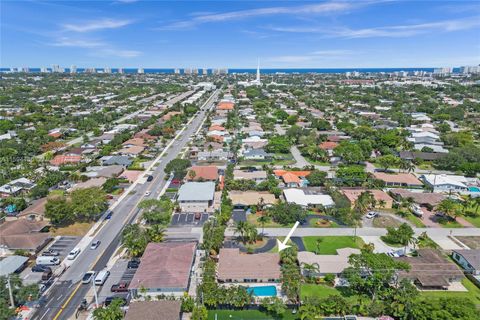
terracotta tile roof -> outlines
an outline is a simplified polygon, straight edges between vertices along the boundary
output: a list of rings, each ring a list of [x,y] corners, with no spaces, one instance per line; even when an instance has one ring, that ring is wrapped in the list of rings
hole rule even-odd
[[[210,135],[212,136],[207,137],[213,140],[211,141],[219,142],[223,142],[224,138],[223,136],[217,135]]]
[[[129,289],[138,289],[142,287],[149,289],[162,288],[188,288],[191,267],[193,263],[194,256],[197,244],[193,242],[166,242],[162,243],[149,243],[141,259],[141,263],[129,285]]]
[[[212,125],[211,127],[210,125],[209,131],[225,131],[226,129],[222,126],[216,125]]]
[[[143,138],[133,138],[128,140],[121,144],[125,146],[127,145],[131,145],[144,147],[148,145],[145,143]]]
[[[325,141],[320,144],[319,147],[324,150],[332,150],[339,145],[338,144],[338,143],[331,141]]]
[[[220,102],[217,106],[217,110],[233,110],[234,108],[234,104],[233,102],[223,101],[224,102]]]
[[[135,170],[126,170],[118,177],[127,179],[128,181],[132,183],[136,181],[137,180],[139,176],[143,174],[143,171]]]
[[[7,221],[0,225],[0,246],[5,246],[10,249],[20,249],[36,251],[48,242],[51,237],[48,233],[38,232],[49,225],[46,221],[32,221],[24,219],[18,219],[20,220]]]
[[[281,177],[285,183],[298,183],[301,181],[300,178],[304,178],[308,176],[311,172],[309,171],[295,171],[277,170],[273,170],[274,174],[278,177]]]
[[[388,195],[388,194],[381,190],[373,189],[340,189],[343,193],[350,201],[353,204],[360,195],[364,192],[369,191],[373,195],[375,200],[377,201],[381,201],[382,200],[386,202],[390,202],[394,200]]]
[[[218,279],[224,281],[227,279],[280,279],[280,257],[278,253],[269,253],[247,254],[240,253],[239,249],[222,248],[219,255],[218,270]]]
[[[285,183],[299,183],[301,182],[300,177],[290,172],[288,172],[284,174],[283,173],[282,178]]]
[[[187,172],[186,179],[190,181],[201,180],[201,179],[205,180],[216,181],[218,178],[218,168],[215,166],[192,166]],[[195,172],[195,177],[191,178],[190,174],[190,170]]]
[[[125,316],[125,320],[136,320],[140,319],[145,320],[179,320],[181,311],[181,301],[177,300],[162,300],[158,301],[136,301],[131,303]]]
[[[61,137],[62,135],[62,133],[60,132],[54,132],[50,133],[47,135],[56,139]]]
[[[55,166],[58,166],[69,163],[77,163],[81,161],[82,159],[82,157],[78,155],[56,155],[49,163]]]

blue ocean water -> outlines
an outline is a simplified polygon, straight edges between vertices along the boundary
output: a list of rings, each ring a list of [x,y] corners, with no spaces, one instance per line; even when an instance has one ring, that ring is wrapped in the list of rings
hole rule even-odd
[[[299,74],[312,73],[322,73],[327,74],[353,72],[368,73],[387,73],[403,71],[409,72],[418,71],[433,72],[434,68],[430,67],[420,67],[418,68],[297,68],[283,68],[261,69],[262,74],[288,73],[292,74],[295,73]],[[148,74],[157,73],[174,73],[174,68],[145,68],[144,72]],[[256,69],[228,69],[228,73],[256,73]],[[137,73],[138,68],[124,68],[124,72],[129,74],[133,73]],[[31,67],[29,72],[40,72],[40,68]],[[10,70],[10,68],[0,68],[0,72],[6,72]],[[77,72],[81,73],[84,72],[85,68],[77,68]],[[114,73],[118,72],[118,68],[112,68],[112,72]],[[454,68],[452,72],[459,72],[459,68]],[[96,68],[97,71],[102,72],[104,68]],[[212,74],[212,69],[207,69],[209,74]],[[65,68],[65,72],[69,72],[69,68]],[[52,71],[49,67],[48,71]],[[183,69],[179,70],[183,73]]]

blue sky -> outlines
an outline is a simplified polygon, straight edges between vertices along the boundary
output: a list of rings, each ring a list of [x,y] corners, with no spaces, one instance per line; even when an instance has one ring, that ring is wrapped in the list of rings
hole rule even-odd
[[[1,0],[1,66],[33,66],[38,67],[56,64],[67,67],[73,64],[79,67],[206,67],[253,68],[259,58],[262,68],[297,68],[426,67],[480,64],[480,3],[476,1],[348,1],[144,1],[127,0],[115,1],[52,1]]]

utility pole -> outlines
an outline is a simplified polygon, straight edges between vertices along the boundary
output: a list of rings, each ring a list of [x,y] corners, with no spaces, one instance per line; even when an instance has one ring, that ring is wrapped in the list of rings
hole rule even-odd
[[[7,278],[7,284],[9,292],[10,304],[10,308],[15,308],[15,305],[13,295],[10,279],[10,275],[8,275]]]
[[[96,273],[94,273],[94,275],[92,277],[92,287],[94,292],[95,302],[95,307],[97,308],[99,305],[97,292],[95,286],[94,280],[96,275]]]

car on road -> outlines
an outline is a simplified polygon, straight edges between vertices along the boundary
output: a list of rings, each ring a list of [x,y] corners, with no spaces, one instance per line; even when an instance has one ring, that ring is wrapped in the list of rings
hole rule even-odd
[[[35,265],[31,268],[32,272],[44,272],[48,270],[51,270],[51,268],[45,265],[37,264]]]
[[[140,264],[140,261],[141,260],[133,258],[135,259],[130,260],[127,265],[127,268],[130,269],[136,269],[138,268]]]
[[[73,260],[80,254],[81,250],[81,249],[77,247],[70,251],[71,252],[67,255],[67,259],[69,260]]]
[[[150,191],[146,191],[145,194],[145,196],[148,196],[152,193]]]
[[[105,299],[104,304],[105,307],[109,305],[114,301],[112,300],[116,300],[117,299],[122,301],[121,306],[125,306],[127,303],[127,301],[125,297],[121,296],[110,296]]]
[[[90,246],[90,249],[93,250],[97,249],[101,243],[101,241],[100,240],[96,240],[92,242]]]
[[[87,284],[91,282],[95,274],[95,272],[93,271],[89,271],[85,273],[82,279],[82,283],[85,284]]]
[[[117,284],[112,285],[111,288],[111,292],[128,292],[128,290],[129,282],[128,282],[124,281],[126,282],[121,282]]]
[[[42,254],[42,256],[59,256],[60,253],[58,251],[51,249],[47,250],[45,250]]]
[[[105,217],[106,220],[111,219],[111,218],[113,214],[114,213],[110,210],[107,210],[107,215]]]
[[[102,286],[103,285],[110,274],[110,271],[106,270],[103,270],[99,272],[98,273],[95,277],[94,283],[98,286]]]
[[[366,218],[368,219],[372,219],[378,216],[378,213],[374,211],[370,211],[366,214]]]

